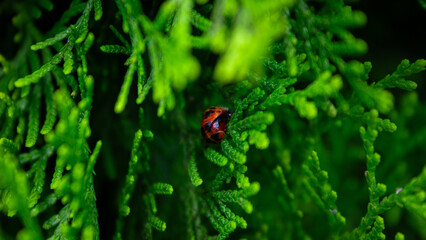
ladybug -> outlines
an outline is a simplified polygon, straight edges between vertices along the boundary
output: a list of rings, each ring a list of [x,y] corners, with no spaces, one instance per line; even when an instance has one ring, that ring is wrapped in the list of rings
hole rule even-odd
[[[228,108],[220,107],[216,107],[214,106],[207,109],[204,113],[202,118],[201,127],[201,133],[204,139],[211,143],[220,143],[224,139],[227,128],[226,129],[227,125],[230,120],[231,114]]]

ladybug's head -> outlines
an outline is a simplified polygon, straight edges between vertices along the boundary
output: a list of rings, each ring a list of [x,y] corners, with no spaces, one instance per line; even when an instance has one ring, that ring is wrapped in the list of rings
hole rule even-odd
[[[232,114],[231,113],[228,109],[225,113],[226,116],[229,121],[230,119]]]
[[[232,114],[231,113],[229,109],[225,107],[220,107],[221,114],[223,118],[228,120],[228,122]]]
[[[219,113],[219,115],[221,115],[223,119],[225,119],[229,121],[232,114],[231,114],[230,110],[226,107],[216,107],[216,109]]]

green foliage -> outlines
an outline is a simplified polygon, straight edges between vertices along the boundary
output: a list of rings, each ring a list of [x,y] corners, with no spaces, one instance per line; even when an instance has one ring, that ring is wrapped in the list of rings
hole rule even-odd
[[[190,178],[193,185],[197,187],[203,183],[203,180],[202,180],[198,171],[197,165],[194,157],[193,157],[189,160],[189,164],[188,169]]]
[[[402,60],[392,74],[386,74],[380,68],[382,59],[360,62],[359,57],[367,53],[367,42],[355,36],[353,29],[365,26],[368,18],[353,1],[316,1],[294,0],[241,1],[231,0],[201,1],[185,0],[152,1],[120,0],[112,1],[90,0],[72,0],[67,8],[62,8],[58,1],[6,1],[0,4],[0,20],[9,24],[3,34],[0,61],[0,239],[145,239],[383,239],[387,237],[426,239],[426,169],[424,161],[426,140],[424,86],[425,59]],[[200,119],[210,105],[230,108],[231,117],[226,126],[226,137],[218,144],[203,142],[200,132]]]
[[[397,87],[409,91],[413,90],[417,88],[417,84],[414,82],[409,80],[405,80],[403,77],[409,76],[420,72],[425,70],[426,64],[426,60],[420,59],[415,62],[411,64],[408,59],[404,59],[398,66],[396,71],[390,75],[388,75],[384,78],[377,82],[376,87],[387,88],[392,88]]]

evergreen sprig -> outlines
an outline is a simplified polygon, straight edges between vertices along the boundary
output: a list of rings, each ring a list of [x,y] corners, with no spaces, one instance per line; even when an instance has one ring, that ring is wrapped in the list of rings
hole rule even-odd
[[[141,4],[135,1],[121,0],[117,0],[116,3],[121,14],[123,23],[122,28],[125,33],[129,34],[132,50],[130,50],[126,40],[115,30],[113,30],[120,40],[124,43],[125,47],[114,45],[105,45],[101,47],[101,50],[108,53],[131,53],[131,57],[128,61],[130,66],[118,98],[116,104],[115,112],[118,113],[122,112],[127,102],[128,94],[132,81],[135,70],[137,70],[138,82],[137,81],[138,97],[136,100],[137,104],[141,104],[144,100],[146,95],[151,88],[153,89],[153,100],[159,104],[158,111],[158,116],[162,116],[166,109],[169,110],[173,109],[176,101],[172,90],[172,87],[179,91],[185,88],[188,82],[192,81],[199,75],[199,65],[195,58],[190,54],[190,45],[187,40],[190,36],[191,31],[190,26],[189,17],[192,7],[192,1],[187,0],[171,1],[164,3],[160,9],[156,18],[152,21],[148,18],[142,10]],[[148,49],[151,72],[148,80],[142,56],[145,52],[147,47]],[[172,41],[166,41],[168,37]],[[146,40],[142,35],[146,35]]]
[[[141,181],[143,186],[150,189],[142,196],[147,208],[145,219],[150,225],[145,227],[147,231],[152,232],[152,227],[162,232],[166,230],[166,223],[155,215],[158,212],[154,195],[171,195],[173,192],[173,186],[169,184],[160,182],[150,184],[145,174],[149,174],[149,153],[144,141],[142,140],[152,140],[152,133],[148,130],[143,131],[139,129],[135,134],[128,167],[128,172],[126,176],[120,199],[119,208],[119,217],[116,223],[116,229],[114,239],[123,239],[123,229],[125,222],[125,217],[128,217],[131,212],[131,208],[129,202],[138,183]],[[139,178],[142,173],[142,180],[139,180]],[[143,111],[142,111],[140,117],[143,117]],[[145,137],[143,132],[147,133]],[[141,151],[142,148],[144,152]],[[143,160],[145,164],[142,163]]]
[[[398,66],[396,71],[390,75],[388,75],[384,78],[378,81],[374,86],[382,88],[392,88],[397,87],[408,91],[416,89],[418,85],[414,81],[406,80],[403,78],[417,73],[425,70],[426,64],[426,60],[420,59],[415,62],[411,64],[408,59],[404,59]]]
[[[19,158],[20,166],[16,165],[13,171],[2,167],[2,171],[19,172],[21,168],[29,169],[21,177],[20,184],[27,182],[24,186],[13,186],[17,189],[21,189],[20,196],[12,201],[20,207],[10,212],[15,211],[23,217],[24,228],[17,238],[28,239],[42,239],[50,235],[49,239],[74,238],[99,239],[98,219],[92,174],[101,145],[100,140],[96,145],[93,154],[89,155],[88,145],[86,139],[90,136],[89,113],[93,99],[93,77],[87,74],[86,54],[94,40],[94,35],[88,32],[89,15],[94,1],[88,1],[83,9],[75,2],[71,6],[72,11],[65,12],[61,25],[66,23],[65,19],[80,13],[82,14],[76,24],[70,26],[64,30],[60,30],[61,26],[55,25],[50,34],[56,35],[41,42],[42,35],[33,23],[35,15],[26,15],[18,14],[15,22],[23,42],[21,52],[14,60],[7,64],[14,71],[1,81],[8,84],[2,86],[1,91],[14,96],[13,100],[19,102],[19,111],[15,111],[14,105],[9,102],[10,98],[0,94],[0,98],[5,102],[8,109],[9,123],[4,126],[11,126],[17,124],[16,131],[11,128],[2,132],[2,147],[6,147],[12,155],[6,157],[15,163]],[[56,229],[48,234],[44,234],[38,226],[36,216],[55,205],[61,206],[62,210],[48,218],[43,225],[44,229]],[[78,88],[71,74],[74,67],[78,67],[78,78],[82,95],[79,102],[74,102],[71,98]],[[46,177],[46,170],[49,164],[55,166],[52,180]],[[22,7],[34,13],[39,9],[30,3],[24,3]],[[40,1],[40,6],[52,10],[53,4],[49,1]],[[41,105],[46,107],[44,122],[41,128]],[[49,47],[54,45],[61,50],[53,56]],[[101,5],[97,2],[96,13],[98,19],[100,17]],[[16,152],[24,147],[31,149],[28,153]],[[64,59],[63,70],[58,65]],[[43,139],[39,139],[39,133],[47,136]],[[75,55],[79,55],[79,62],[74,61]],[[51,180],[50,189],[44,187]],[[67,39],[67,44],[61,45],[63,39]],[[30,43],[35,41],[39,42],[29,47]],[[45,99],[45,105],[42,105],[42,95]],[[68,87],[71,87],[74,93],[69,92]],[[57,81],[54,86],[53,77]],[[40,50],[40,54],[33,51]],[[6,109],[2,105],[0,109]],[[10,177],[7,181],[13,181]],[[28,224],[34,225],[28,228]]]
[[[313,150],[311,154],[308,158],[307,163],[302,166],[307,178],[304,182],[305,187],[307,188],[308,194],[310,194],[314,200],[322,209],[326,213],[330,219],[330,224],[336,232],[340,231],[346,223],[346,220],[341,214],[338,210],[336,203],[337,198],[337,194],[332,188],[328,182],[328,172],[320,168],[319,159],[317,153]]]

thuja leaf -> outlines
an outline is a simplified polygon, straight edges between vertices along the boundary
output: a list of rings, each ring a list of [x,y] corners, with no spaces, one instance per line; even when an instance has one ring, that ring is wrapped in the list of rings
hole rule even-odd
[[[148,219],[151,225],[152,226],[157,229],[157,230],[162,232],[166,230],[166,223],[157,217],[155,216],[150,216],[149,219]]]
[[[52,129],[55,123],[56,119],[56,105],[53,98],[53,86],[51,82],[52,81],[46,81],[43,88],[45,97],[46,105],[46,116],[45,121],[40,132],[43,135],[49,133]],[[50,78],[51,77],[47,78],[50,79]]]
[[[136,69],[136,63],[132,62],[130,65],[125,76],[125,78],[118,97],[114,110],[117,113],[121,113],[124,109],[127,103],[128,99],[129,90],[133,80],[133,76]]]
[[[172,185],[165,183],[154,183],[152,186],[152,191],[154,194],[171,195],[173,193],[173,189]]]
[[[10,218],[16,214],[22,219],[22,223],[27,233],[27,238],[40,240],[43,239],[41,231],[36,219],[31,217],[28,205],[28,201],[27,199],[29,195],[28,182],[25,172],[20,169],[17,160],[14,155],[7,153],[2,153],[0,156],[0,185],[4,186],[1,192],[2,196],[1,203],[2,208],[6,209]],[[4,191],[8,191],[8,197],[3,196]]]
[[[94,3],[94,7],[95,15],[94,19],[97,21],[99,21],[101,18],[103,14],[101,2],[101,0],[95,0]]]
[[[201,15],[201,14],[194,10],[193,9],[191,16],[191,22],[194,26],[203,31],[207,31],[210,27],[211,25],[211,21],[205,17]]]
[[[54,215],[47,220],[43,223],[43,228],[48,230],[55,226],[68,220],[70,216],[70,206],[71,205],[67,204],[59,211],[59,213]]]
[[[257,149],[267,149],[270,143],[270,141],[266,133],[254,130],[255,131],[251,131],[248,133],[249,137],[249,144],[253,144],[255,145]]]
[[[306,175],[308,180],[305,181],[305,185],[312,197],[315,201],[322,209],[328,216],[333,221],[330,221],[332,226],[336,229],[341,229],[346,222],[346,220],[337,209],[336,201],[337,199],[337,194],[332,188],[329,182],[328,172],[320,168],[320,163],[319,158],[316,151],[312,151],[307,158],[307,163],[302,165],[302,167]],[[317,194],[316,189],[319,189]]]
[[[366,239],[380,239],[384,240],[386,237],[382,231],[383,231],[385,227],[384,225],[384,221],[382,217],[378,216],[375,221],[374,225],[371,231],[367,234]]]
[[[330,17],[331,16],[319,16],[315,18],[317,24],[321,27],[328,27],[329,25],[333,25],[335,26],[352,28],[361,26],[365,25],[367,21],[367,17],[364,13],[360,11],[354,10],[349,6],[344,6],[338,13]]]
[[[40,0],[42,1],[38,1],[38,4],[47,10],[50,11],[53,9],[53,3],[51,1],[47,0]]]
[[[231,221],[223,217],[221,213],[212,200],[207,200],[208,205],[209,209],[208,208],[207,216],[211,222],[214,228],[220,232],[220,234],[218,238],[224,239],[232,232],[236,229],[236,223],[235,221]]]
[[[142,131],[138,130],[135,134],[133,145],[132,149],[131,158],[129,162],[128,172],[126,178],[125,186],[123,188],[122,193],[122,197],[120,205],[120,212],[123,216],[127,216],[129,214],[130,210],[128,203],[133,192],[135,183],[138,177],[137,174],[136,167],[139,161],[139,158],[137,153],[141,143],[142,137]]]
[[[118,53],[122,53],[128,55],[130,55],[131,51],[127,50],[129,49],[125,47],[120,45],[103,45],[100,47],[101,51],[102,51],[106,53],[113,53],[117,54]]]
[[[236,109],[232,116],[231,123],[241,118],[242,115],[244,110],[246,110],[249,106],[249,105],[254,103],[261,99],[265,94],[265,93],[262,89],[258,88],[255,88],[255,89],[251,91],[249,95],[240,102],[239,101]]]
[[[274,120],[274,116],[272,113],[268,112],[259,111],[259,112],[249,116],[233,125],[232,128],[237,130],[239,131],[247,129],[252,129],[252,128],[256,129],[263,130],[265,129],[266,125],[270,125]]]
[[[229,168],[223,168],[217,173],[215,178],[211,184],[211,189],[214,190],[218,190],[227,179],[231,176],[231,172],[233,171],[234,165],[230,164],[229,163]],[[232,169],[229,169],[230,168]]]
[[[426,59],[419,59],[410,65],[410,61],[404,58],[398,66],[396,71],[390,75],[388,75],[384,78],[378,81],[374,86],[382,88],[390,88],[397,87],[409,91],[413,90],[417,88],[417,84],[412,81],[404,79],[404,77],[412,75],[420,72],[425,70],[426,64]]]
[[[81,47],[80,52],[81,50],[80,54],[83,55],[87,54],[88,50],[90,49],[94,42],[95,38],[94,34],[91,32],[89,32]]]
[[[63,57],[63,56],[62,52],[61,52],[52,57],[50,61],[45,64],[39,69],[35,71],[31,74],[19,79],[15,81],[15,86],[18,87],[23,87],[31,84],[32,83],[36,83],[38,82],[40,78],[44,77],[48,72],[52,71],[57,64],[59,64]]]
[[[384,89],[371,87],[364,81],[368,78],[368,74],[371,69],[371,64],[367,63],[362,64],[362,63],[356,61],[352,61],[344,67],[344,72],[350,82],[354,88],[356,93],[365,106],[378,109],[381,113],[388,113],[393,107],[394,103],[394,99],[392,94]]]
[[[136,99],[136,103],[139,104],[141,104],[144,98],[143,94],[144,86],[143,86],[146,82],[146,77],[145,72],[143,59],[141,54],[140,53],[136,55],[137,59],[137,68],[138,80],[137,84],[138,92],[138,98]]]
[[[234,213],[227,207],[226,206],[222,201],[218,201],[219,206],[221,211],[224,213],[227,218],[235,222],[236,222],[237,225],[243,229],[246,229],[247,227],[247,223],[245,219],[239,216]]]
[[[338,42],[333,42],[330,47],[332,53],[342,56],[358,56],[366,53],[368,48],[367,44],[364,40],[355,38],[353,35],[346,31],[336,31],[337,35],[343,40]]]
[[[75,39],[72,37],[70,37],[69,40],[69,44],[67,44],[67,48],[64,51],[63,56],[64,54],[64,60],[63,71],[65,75],[66,75],[70,74],[73,69],[74,60],[73,57],[74,57],[72,51],[74,45]]]
[[[39,42],[31,46],[31,50],[35,51],[38,50],[45,48],[54,44],[57,42],[62,40],[69,36],[72,32],[72,30],[73,26],[70,26],[65,30],[57,34],[53,37],[45,40],[46,41],[40,42]]]
[[[0,138],[0,147],[6,151],[10,152],[11,153],[16,153],[14,152],[18,151],[18,146],[12,141],[6,138]]]
[[[242,197],[242,192],[239,190],[228,190],[226,191],[222,191],[214,192],[212,195],[216,198],[220,199],[221,201],[228,202],[238,202],[240,197]]]
[[[395,236],[395,240],[404,240],[405,238],[405,237],[402,233],[398,232]],[[426,10],[426,3],[424,7]]]
[[[137,104],[141,104],[145,99],[147,95],[152,87],[153,81],[152,75],[150,75],[146,82],[139,91],[139,88],[138,91],[138,96],[137,101],[136,99]],[[138,84],[142,84],[142,81],[138,79]]]
[[[31,191],[29,198],[29,207],[32,208],[37,202],[40,199],[43,188],[45,181],[45,170],[48,158],[51,155],[46,155],[41,158],[33,164],[32,169],[29,171],[34,171],[35,173],[33,181],[34,183],[33,189]]]
[[[31,107],[29,116],[29,120],[27,136],[25,144],[26,147],[30,147],[34,146],[38,137],[39,127],[39,116],[40,112],[39,110],[40,106],[41,90],[41,86],[37,85],[34,89],[34,94],[33,92]]]
[[[210,161],[217,165],[222,167],[226,165],[228,161],[228,159],[213,149],[211,148],[207,148],[204,152],[205,157]]]
[[[234,161],[239,164],[244,164],[246,161],[246,155],[243,154],[237,149],[230,144],[229,141],[225,140],[221,142],[221,145],[222,149],[227,156]]]
[[[13,117],[15,109],[14,103],[13,102],[8,95],[2,92],[0,92],[0,100],[4,102],[5,102],[8,107],[8,117],[11,118]],[[0,117],[3,112],[1,110],[0,114]],[[2,110],[4,109],[0,109]]]
[[[44,211],[49,207],[56,203],[58,199],[58,197],[55,193],[51,193],[51,194],[47,196],[44,200],[45,201],[40,202],[35,206],[34,207],[31,211],[31,216],[36,216],[40,213]]]
[[[341,89],[343,84],[340,76],[332,76],[330,72],[326,71],[318,76],[318,77],[314,82],[304,89],[304,90],[302,94],[303,95],[307,97],[326,96],[331,96],[333,95]]]
[[[189,159],[188,164],[189,165],[188,168],[189,174],[192,184],[197,187],[203,183],[203,181],[200,176],[198,170],[194,155]]]

